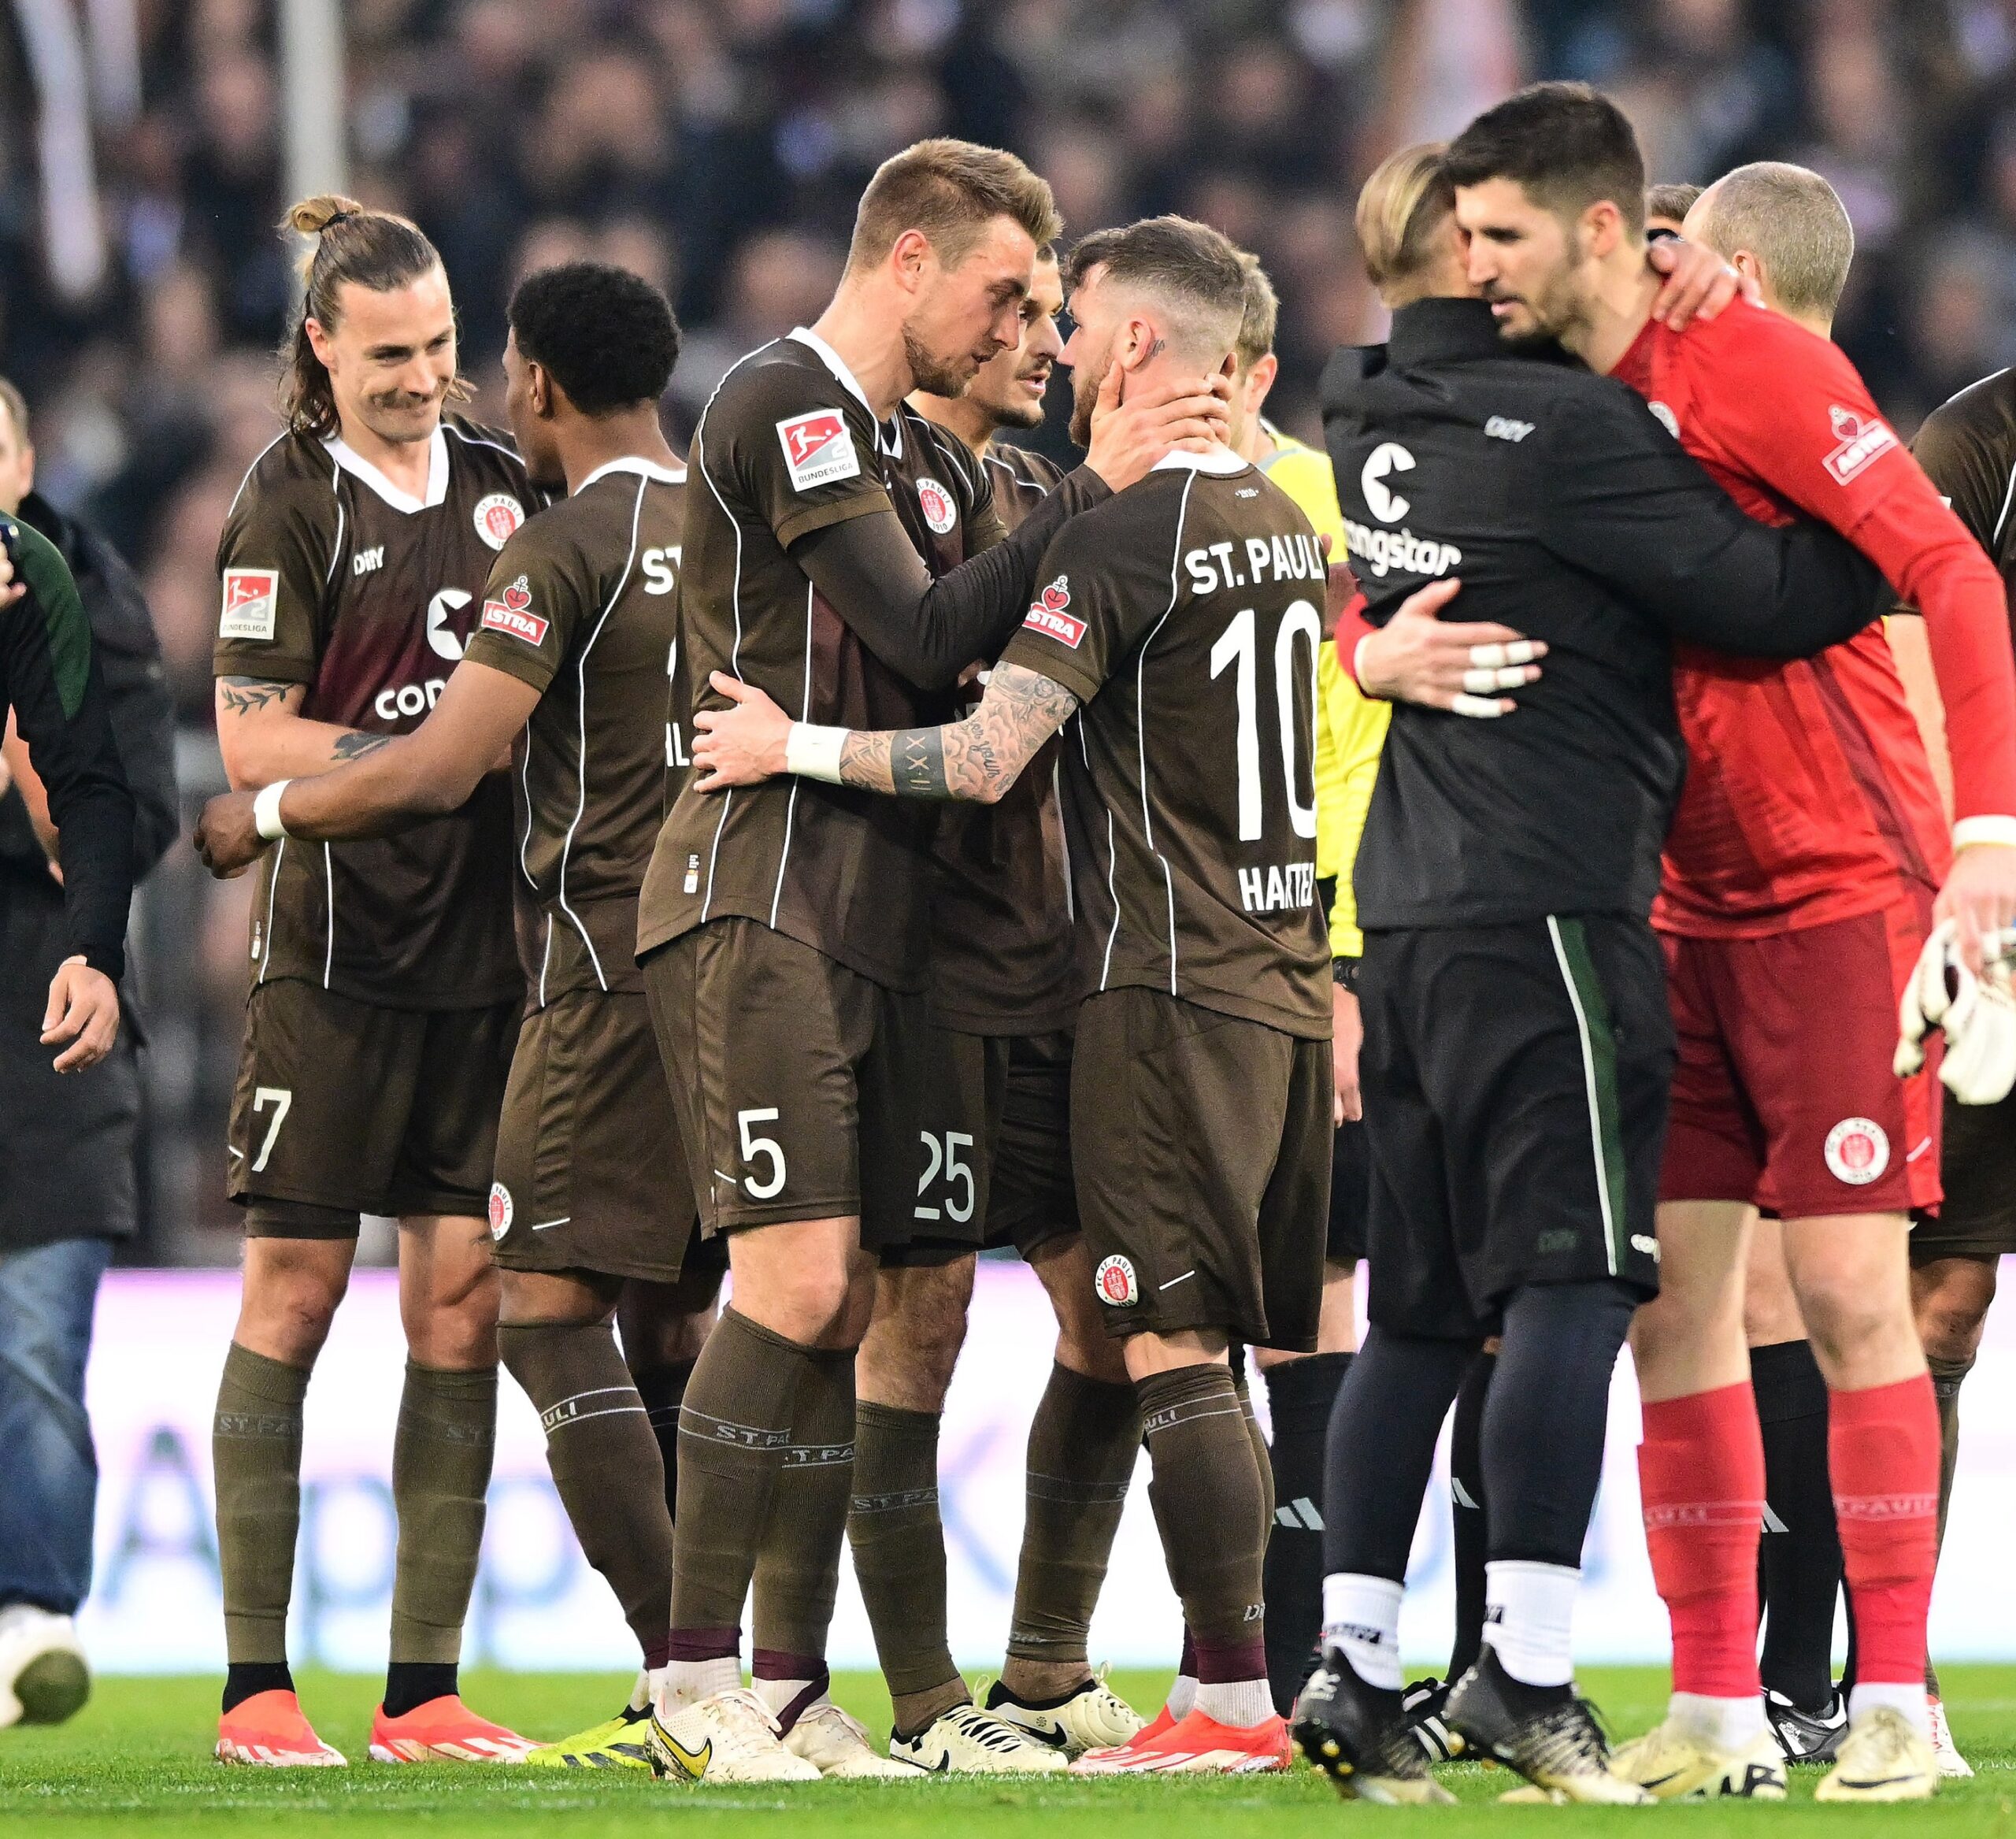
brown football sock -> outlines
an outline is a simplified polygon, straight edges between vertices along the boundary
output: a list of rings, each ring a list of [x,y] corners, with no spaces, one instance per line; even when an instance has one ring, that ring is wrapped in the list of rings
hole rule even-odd
[[[769,1331],[730,1307],[713,1329],[686,1389],[680,1424],[680,1511],[675,1521],[672,1621],[673,1661],[682,1665],[726,1658],[739,1652],[741,1618],[787,1448],[795,1403],[821,1362],[820,1351]]]
[[[1055,1363],[1032,1422],[1028,1446],[1025,1523],[1003,1683],[1018,1696],[1062,1693],[1090,1675],[1088,1643],[1090,1622],[1105,1576],[1141,1440],[1140,1414],[1132,1384],[1100,1381]]]
[[[1960,1426],[1958,1402],[1962,1383],[1975,1363],[1971,1358],[1964,1361],[1929,1360],[1940,1429],[1941,1455],[1938,1510],[1938,1535],[1943,1544],[1958,1457]]]
[[[498,1369],[446,1370],[426,1367],[408,1359],[394,1443],[392,1470],[398,1540],[389,1649],[392,1663],[456,1663],[478,1562],[494,1450]]]
[[[1260,1642],[1263,1636],[1262,1573],[1265,1542],[1263,1463],[1257,1459],[1244,1409],[1226,1366],[1203,1363],[1152,1374],[1136,1382],[1152,1467],[1151,1497],[1170,1575],[1202,1662],[1206,1653]],[[1256,1672],[1264,1678],[1264,1650],[1257,1648]]]
[[[1254,1456],[1261,1488],[1259,1533],[1263,1551],[1272,1535],[1276,1505],[1271,1453],[1253,1404],[1249,1378],[1243,1362],[1236,1375],[1236,1389],[1243,1411],[1247,1433]]]
[[[228,1659],[235,1667],[285,1665],[287,1622],[299,1521],[302,1413],[309,1373],[254,1352],[233,1342],[228,1349],[216,1403],[213,1443],[218,1541]]]
[[[857,1450],[847,1527],[854,1563],[900,1732],[911,1734],[970,1696],[950,1654],[947,1630],[946,1560],[939,1507],[937,1461],[940,1414],[862,1401],[856,1407]]]
[[[789,1440],[772,1497],[769,1522],[756,1562],[752,1594],[752,1670],[759,1693],[788,1730],[797,1698],[815,1700],[825,1685],[826,1644],[835,1604],[854,1461],[855,1411],[854,1351],[813,1351],[791,1414]]]
[[[540,1414],[552,1478],[585,1556],[613,1591],[649,1666],[662,1664],[669,1627],[673,1523],[665,1501],[662,1460],[646,1409],[620,1353],[610,1322],[502,1325],[498,1333],[502,1360]]]

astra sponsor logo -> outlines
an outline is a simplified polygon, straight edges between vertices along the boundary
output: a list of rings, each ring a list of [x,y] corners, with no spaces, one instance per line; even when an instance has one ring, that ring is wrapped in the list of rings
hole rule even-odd
[[[522,574],[502,591],[500,599],[484,601],[481,621],[482,628],[515,637],[536,647],[543,643],[550,622],[531,611],[532,596],[527,577]]]
[[[1882,454],[1897,444],[1896,435],[1880,418],[1864,416],[1836,404],[1829,406],[1830,426],[1837,443],[1825,458],[1824,465],[1837,482],[1846,485]]]
[[[1067,576],[1061,575],[1042,590],[1039,599],[1029,606],[1024,623],[1025,628],[1040,632],[1075,650],[1080,643],[1087,629],[1086,622],[1066,611],[1072,600]]]
[[[1243,907],[1247,913],[1264,913],[1312,907],[1315,900],[1315,873],[1313,862],[1269,865],[1264,868],[1241,868],[1237,873]]]

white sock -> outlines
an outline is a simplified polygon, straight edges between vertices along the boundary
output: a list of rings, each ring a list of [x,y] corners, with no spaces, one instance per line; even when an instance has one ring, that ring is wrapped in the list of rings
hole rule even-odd
[[[1538,1688],[1568,1685],[1573,1679],[1572,1619],[1581,1579],[1580,1568],[1532,1561],[1492,1561],[1487,1563],[1487,1615],[1482,1634],[1484,1642],[1495,1648],[1506,1673],[1515,1680]]]
[[[664,1670],[660,1668],[654,1670],[640,1669],[627,1707],[632,1713],[649,1710],[656,1700]]]
[[[1166,1707],[1173,1719],[1179,1720],[1195,1707],[1199,1692],[1199,1682],[1194,1675],[1180,1673],[1173,1679],[1166,1700]]]
[[[742,1682],[739,1655],[728,1655],[699,1661],[670,1661],[660,1674],[658,1704],[662,1711],[676,1711],[711,1696],[739,1688]]]
[[[1404,1585],[1399,1581],[1358,1574],[1340,1573],[1327,1576],[1324,1581],[1324,1638],[1325,1645],[1340,1649],[1362,1681],[1376,1689],[1399,1692],[1403,1685],[1398,1644],[1398,1626]]]
[[[1927,1696],[1921,1683],[1858,1682],[1851,1689],[1848,1709],[1851,1724],[1865,1712],[1880,1707],[1888,1707],[1902,1713],[1922,1736],[1930,1736],[1930,1711]]]
[[[1767,1729],[1762,1696],[1728,1698],[1676,1692],[1670,1696],[1669,1719],[1685,1733],[1710,1746],[1725,1752],[1744,1748]]]
[[[1195,1689],[1195,1709],[1222,1725],[1239,1728],[1251,1728],[1276,1715],[1268,1680],[1262,1678],[1216,1683],[1199,1683]]]
[[[817,1704],[828,1700],[829,1691],[824,1686],[800,1704],[795,1703],[810,1691],[816,1682],[810,1679],[778,1679],[758,1678],[753,1681],[753,1689],[766,1709],[781,1723],[784,1714],[796,1704],[793,1722]]]

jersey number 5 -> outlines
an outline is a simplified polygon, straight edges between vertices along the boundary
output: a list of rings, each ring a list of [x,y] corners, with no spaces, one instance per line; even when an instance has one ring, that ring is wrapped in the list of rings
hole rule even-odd
[[[784,1153],[774,1138],[752,1136],[750,1125],[775,1121],[780,1117],[779,1107],[742,1109],[736,1115],[742,1161],[749,1166],[760,1157],[769,1161],[770,1173],[761,1181],[752,1173],[743,1177],[743,1186],[751,1198],[760,1200],[773,1198],[780,1192],[787,1178]]]
[[[1237,711],[1236,756],[1240,840],[1256,841],[1264,836],[1255,611],[1249,607],[1237,613],[1213,646],[1210,656],[1210,676],[1214,680],[1236,663],[1235,690]],[[1321,620],[1313,603],[1301,599],[1286,609],[1277,632],[1273,647],[1279,738],[1288,813],[1295,836],[1313,839],[1317,828],[1314,799],[1305,806],[1297,795],[1303,776],[1295,757],[1296,698],[1295,639],[1306,633],[1310,646],[1308,680],[1313,710],[1317,651],[1321,643]]]

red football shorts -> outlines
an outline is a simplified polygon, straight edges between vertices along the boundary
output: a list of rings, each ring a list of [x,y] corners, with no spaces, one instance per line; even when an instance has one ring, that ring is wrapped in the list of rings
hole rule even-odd
[[[1918,1075],[1900,1081],[1892,1070],[1902,990],[1930,929],[1929,901],[1911,898],[1868,914],[1758,939],[1663,936],[1678,1051],[1660,1199],[1749,1202],[1785,1218],[1909,1211],[1939,1204],[1941,1108],[1936,1050]]]

